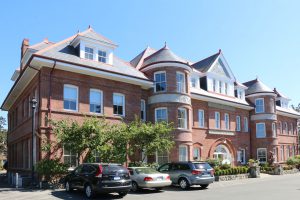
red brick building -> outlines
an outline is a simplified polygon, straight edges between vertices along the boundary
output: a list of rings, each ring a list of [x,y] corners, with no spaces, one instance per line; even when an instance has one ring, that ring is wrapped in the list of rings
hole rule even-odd
[[[46,119],[55,119],[72,118],[80,121],[85,116],[105,116],[107,120],[114,122],[123,119],[127,122],[133,120],[135,115],[140,115],[143,120],[154,122],[164,120],[174,123],[177,128],[174,132],[176,145],[171,152],[160,154],[147,160],[161,163],[169,161],[188,160],[203,160],[209,158],[219,158],[225,162],[237,165],[246,163],[249,158],[259,159],[263,162],[267,161],[271,151],[275,154],[276,162],[285,162],[288,157],[297,154],[298,145],[297,120],[300,114],[288,107],[289,99],[277,91],[270,88],[257,79],[242,84],[238,82],[225,59],[221,51],[199,62],[191,63],[173,53],[166,45],[158,51],[148,47],[129,62],[122,60],[115,55],[116,44],[90,29],[59,42],[55,43],[45,40],[40,43],[30,46],[28,39],[24,39],[21,48],[21,66],[13,75],[12,80],[15,82],[2,105],[2,109],[8,111],[8,151],[9,171],[29,172],[31,168],[31,128],[32,118],[30,102],[33,96],[38,100],[37,108],[35,113],[36,121],[36,136],[37,140],[34,161],[40,160],[44,156],[41,151],[41,138],[46,137],[53,140],[53,134],[50,129]],[[71,164],[75,164],[75,155],[63,148],[60,152],[63,161]]]

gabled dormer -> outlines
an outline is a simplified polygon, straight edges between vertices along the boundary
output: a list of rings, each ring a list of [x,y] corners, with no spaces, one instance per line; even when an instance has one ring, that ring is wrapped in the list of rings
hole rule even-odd
[[[203,73],[203,77],[201,79],[201,88],[206,90],[209,92],[217,93],[229,96],[234,96],[234,86],[235,78],[221,51],[220,49],[219,52],[207,58],[193,64],[193,68],[194,68],[202,73]]]
[[[281,107],[284,108],[289,108],[289,103],[290,99],[289,98],[285,96],[281,93],[279,91],[278,92],[276,88],[274,88],[274,92],[276,95],[276,105]]]
[[[78,33],[70,43],[70,45],[74,47],[77,50],[79,58],[91,60],[108,64],[113,65],[113,52],[117,45],[112,42],[112,41],[97,33],[89,26],[89,28],[85,31],[81,33]]]
[[[236,81],[234,84],[235,86],[234,85],[235,91],[235,97],[242,100],[245,100],[245,90],[249,87],[247,87],[241,83],[240,83]]]

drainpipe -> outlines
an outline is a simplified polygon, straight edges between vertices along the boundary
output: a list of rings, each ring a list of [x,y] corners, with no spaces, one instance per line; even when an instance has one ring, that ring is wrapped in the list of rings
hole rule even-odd
[[[51,119],[51,115],[52,111],[51,107],[52,93],[52,77],[54,70],[56,66],[56,61],[54,61],[54,64],[50,73],[49,78],[50,78],[49,91],[48,106],[48,110],[49,114],[48,119]]]

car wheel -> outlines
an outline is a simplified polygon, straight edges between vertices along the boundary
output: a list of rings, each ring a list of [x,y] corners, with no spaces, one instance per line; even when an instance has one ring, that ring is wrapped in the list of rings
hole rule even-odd
[[[160,187],[155,188],[156,191],[161,191],[163,189]]]
[[[91,185],[87,184],[85,187],[85,191],[84,189],[86,197],[90,199],[91,198],[94,196],[94,191]]]
[[[201,188],[205,189],[206,188],[207,188],[209,184],[201,184],[201,186],[200,184]]]
[[[73,191],[73,189],[70,184],[69,181],[66,181],[65,185],[65,189],[68,193],[69,192]]]
[[[128,194],[128,192],[120,192],[118,193],[121,198],[122,198]]]
[[[139,190],[138,184],[134,181],[132,183],[131,191],[136,192]]]
[[[190,185],[186,178],[180,178],[179,181],[179,185],[181,189],[185,190],[189,189]]]

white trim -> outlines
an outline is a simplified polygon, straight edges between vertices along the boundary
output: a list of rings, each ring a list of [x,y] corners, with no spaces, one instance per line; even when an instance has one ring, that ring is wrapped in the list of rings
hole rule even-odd
[[[266,155],[266,161],[261,163],[264,163],[268,161],[267,150],[267,148],[257,148],[257,156],[256,154],[257,160],[259,160],[258,153],[259,150],[264,150]]]
[[[113,115],[117,116],[121,116],[125,117],[126,113],[125,115],[125,109],[126,111],[125,107],[126,103],[125,95],[121,93],[113,93],[113,107],[114,105],[114,97],[115,95],[120,96],[124,97],[123,98],[123,103],[122,108],[123,114],[122,115],[118,114],[114,114],[113,112]]]
[[[183,68],[189,71],[190,72],[192,71],[191,67],[190,67],[186,64],[178,63],[168,62],[164,62],[162,63],[158,63],[149,65],[146,67],[140,70],[143,72],[145,72],[156,68],[165,67],[172,67]]]
[[[205,127],[205,111],[202,109],[198,109],[198,127],[203,128]],[[201,126],[200,119],[200,112],[204,113],[203,114],[202,123],[203,121],[203,126]]]
[[[143,115],[143,117],[142,121],[146,121],[146,103],[144,99],[141,99],[141,106],[142,107],[142,105],[143,103],[144,109],[145,110],[142,110],[143,109],[141,108],[141,110],[142,111],[143,111]]]
[[[156,111],[158,110],[165,109],[166,111],[166,122],[168,122],[168,111],[167,107],[157,107],[157,109],[156,107],[154,111],[155,113],[154,114],[155,118],[155,122],[157,122],[157,115]]]
[[[149,97],[148,100],[148,104],[161,103],[167,102],[168,103],[174,102],[177,103],[181,103],[191,105],[191,98],[185,94],[165,94],[167,93],[159,94],[159,93]]]
[[[185,73],[178,71],[176,71],[176,91],[179,93],[186,93],[186,82]],[[179,91],[178,83],[179,83],[177,79],[177,75],[182,75],[183,77],[183,85],[181,86],[183,89],[183,91]]]
[[[272,124],[272,137],[275,138],[277,137],[277,129],[276,124],[274,121]]]
[[[89,111],[91,112],[89,113],[96,114],[103,114],[104,113],[103,106],[103,98],[104,100],[103,95],[103,91],[98,89],[90,88],[89,99],[89,106],[91,103],[91,98],[90,100],[91,91],[98,92],[100,93],[100,99],[101,97],[100,102],[101,112],[99,113]],[[89,109],[90,111],[90,108]]]
[[[154,85],[154,93],[166,92],[167,90],[167,78],[166,71],[156,71],[156,73],[155,71],[153,75]],[[156,91],[156,78],[155,80],[156,74],[160,74],[164,73],[165,77],[165,84],[166,86],[164,91]]]
[[[225,113],[224,115],[225,129],[226,130],[230,130],[230,117],[228,113]],[[229,121],[226,120],[227,118],[228,120]]]
[[[236,131],[240,132],[241,130],[241,118],[238,114],[236,117]],[[238,124],[238,122],[239,122],[239,123]]]
[[[74,85],[68,84],[64,84],[63,87],[63,109],[67,111],[78,112],[79,110],[79,87]],[[64,107],[65,93],[65,87],[74,88],[76,89],[76,110],[69,109],[65,109]]]
[[[247,94],[246,97],[250,97],[263,96],[270,96],[268,95],[276,97],[276,94],[274,93],[268,92],[270,93],[266,92],[263,92],[259,93]]]
[[[178,150],[179,155],[178,153],[179,158],[178,156],[179,161],[188,161],[188,146],[186,145],[179,145]],[[180,148],[184,148],[185,150],[185,154],[186,152],[185,158],[181,157],[180,152]]]
[[[262,138],[266,138],[266,128],[265,123],[261,123],[263,122],[260,123],[256,123],[256,138]],[[264,135],[260,137],[258,137],[258,134],[257,136],[258,133],[257,134],[258,131],[258,127],[259,125],[263,125],[264,127]]]
[[[265,109],[264,98],[256,98],[255,101],[255,113],[257,114],[266,112],[265,111]],[[257,101],[260,101],[258,100],[262,100],[262,103],[263,107],[262,111],[259,111],[258,113],[257,108],[258,108],[257,105]]]
[[[276,122],[277,118],[277,115],[275,114],[253,114],[255,115],[251,115],[251,121],[260,120],[275,120]]]

